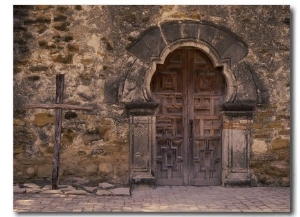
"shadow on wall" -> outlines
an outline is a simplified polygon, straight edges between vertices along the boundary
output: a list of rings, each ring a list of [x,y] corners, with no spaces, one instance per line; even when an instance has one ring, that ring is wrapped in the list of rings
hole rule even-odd
[[[13,71],[14,75],[23,72],[24,67],[28,66],[30,54],[31,56],[30,45],[29,47],[30,42],[33,38],[32,33],[28,31],[26,23],[27,24],[34,22],[29,19],[29,11],[33,9],[35,6],[15,5],[13,7],[13,67]],[[22,84],[17,84],[14,82],[13,90],[14,92],[13,97],[14,117],[19,118],[24,116],[26,112],[25,109],[21,106],[24,102],[22,91],[25,85],[22,81]],[[30,76],[27,80],[31,82],[38,80],[40,78],[37,76]]]

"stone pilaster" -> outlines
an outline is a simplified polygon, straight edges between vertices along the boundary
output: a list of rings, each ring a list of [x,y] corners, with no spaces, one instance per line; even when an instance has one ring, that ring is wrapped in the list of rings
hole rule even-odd
[[[155,137],[155,117],[154,113],[157,106],[157,104],[153,103],[140,103],[138,104],[132,103],[126,105],[129,113],[130,119],[130,131],[131,165],[131,173],[130,178],[131,184],[141,184],[145,183],[150,184],[155,184],[155,178],[152,173],[153,169],[154,161]]]
[[[224,186],[250,186],[250,177],[251,177],[249,168],[250,146],[250,139],[253,111],[253,105],[237,104],[225,104],[222,108],[223,111],[221,112],[222,116],[223,127],[222,134],[223,147],[222,178],[222,182]]]

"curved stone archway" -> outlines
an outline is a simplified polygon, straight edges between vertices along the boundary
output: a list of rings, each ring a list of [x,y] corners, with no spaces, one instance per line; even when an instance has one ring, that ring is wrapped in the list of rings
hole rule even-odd
[[[189,46],[199,49],[205,53],[212,61],[215,66],[222,66],[227,85],[227,91],[224,103],[222,109],[222,145],[223,149],[222,154],[222,185],[250,184],[249,159],[249,150],[251,139],[250,129],[251,127],[253,110],[256,104],[266,100],[264,93],[249,65],[243,59],[248,53],[247,45],[237,36],[225,28],[209,23],[185,20],[183,21],[176,21],[164,22],[157,26],[151,28],[142,33],[138,39],[127,48],[132,57],[128,61],[131,65],[129,71],[125,72],[124,80],[120,86],[119,93],[119,100],[127,105],[130,117],[131,168],[131,181],[134,183],[141,182],[155,182],[155,178],[152,174],[155,169],[155,110],[157,105],[152,96],[150,89],[150,85],[151,79],[156,69],[156,64],[163,63],[167,55],[178,48]]]
[[[200,50],[206,54],[212,61],[215,67],[219,67],[222,66],[223,68],[223,74],[226,80],[227,85],[227,89],[225,98],[225,102],[229,103],[234,101],[236,94],[236,82],[235,78],[233,74],[228,66],[228,63],[225,61],[221,61],[216,54],[216,52],[210,52],[212,51],[206,43],[202,42],[203,43],[198,43],[191,41],[185,41],[179,40],[166,47],[162,52],[161,54],[161,58],[157,60],[153,60],[151,64],[144,77],[143,94],[144,98],[148,101],[153,101],[153,97],[151,92],[150,89],[150,85],[152,77],[156,69],[156,65],[159,64],[163,64],[166,57],[172,52],[177,49],[184,47],[192,47]]]
[[[248,54],[248,49],[245,43],[237,36],[225,28],[208,23],[187,20],[185,21],[178,21],[162,22],[159,26],[153,27],[143,32],[139,38],[127,48],[132,57],[130,60],[131,64],[129,71],[125,72],[124,79],[119,88],[119,98],[121,102],[129,103],[134,102],[138,103],[151,101],[151,95],[149,91],[149,81],[151,76],[155,70],[155,64],[163,62],[165,57],[173,50],[183,46],[192,46],[200,49],[206,53],[213,61],[216,66],[223,66],[226,79],[229,86],[226,101],[233,103],[244,103],[251,104],[260,103],[266,100],[265,94],[255,75],[247,63],[242,59]]]

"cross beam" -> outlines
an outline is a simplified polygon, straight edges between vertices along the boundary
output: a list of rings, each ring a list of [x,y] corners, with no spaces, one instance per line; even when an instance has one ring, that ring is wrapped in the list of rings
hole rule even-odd
[[[62,118],[62,110],[64,109],[81,110],[93,110],[93,108],[66,104],[63,104],[64,82],[64,74],[57,74],[56,77],[56,95],[55,104],[29,104],[25,106],[28,109],[42,108],[45,109],[55,109],[55,138],[54,149],[53,160],[52,181],[52,189],[58,189],[59,172],[60,162],[60,154],[61,140]]]

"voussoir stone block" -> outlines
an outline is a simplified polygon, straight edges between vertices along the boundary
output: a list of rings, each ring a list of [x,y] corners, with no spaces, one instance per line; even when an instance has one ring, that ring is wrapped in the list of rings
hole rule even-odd
[[[150,57],[158,57],[166,45],[161,35],[160,30],[158,27],[154,27],[149,29],[146,33],[143,33],[143,37],[135,44],[131,47],[130,46],[129,51],[132,53],[137,57],[145,62],[150,62]],[[146,48],[150,48],[151,46],[151,49],[144,49]]]

